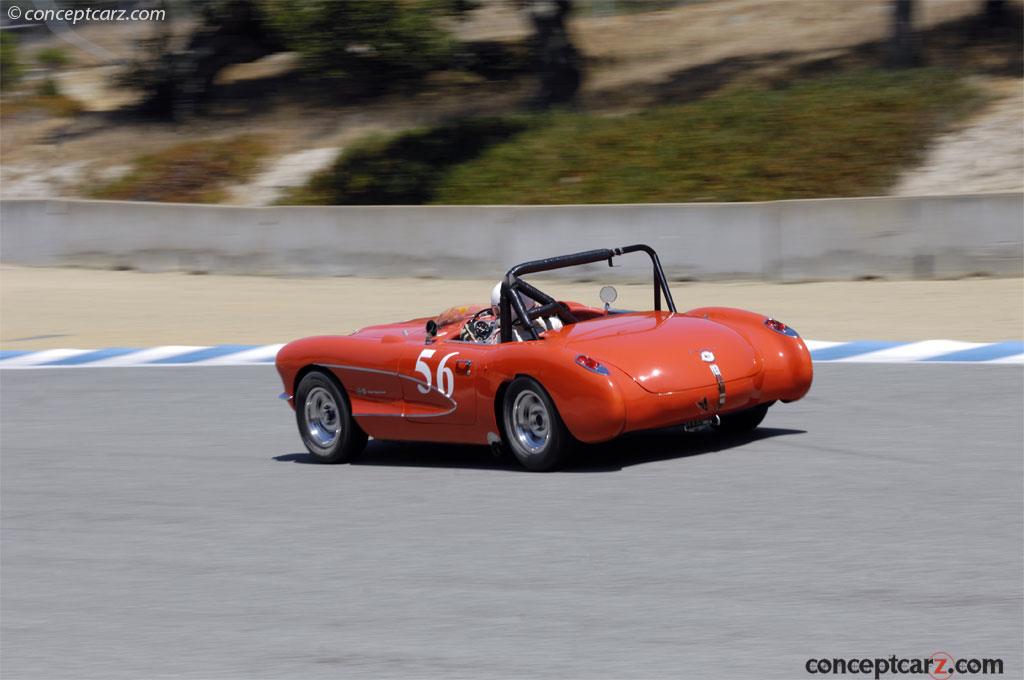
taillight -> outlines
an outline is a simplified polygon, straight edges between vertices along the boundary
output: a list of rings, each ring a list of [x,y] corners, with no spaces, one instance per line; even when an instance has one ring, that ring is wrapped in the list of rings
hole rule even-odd
[[[576,357],[575,362],[580,366],[592,372],[602,375],[609,375],[609,371],[604,365],[588,356],[580,354]]]
[[[769,317],[764,322],[767,327],[776,332],[791,337],[798,337],[797,331],[780,321]]]

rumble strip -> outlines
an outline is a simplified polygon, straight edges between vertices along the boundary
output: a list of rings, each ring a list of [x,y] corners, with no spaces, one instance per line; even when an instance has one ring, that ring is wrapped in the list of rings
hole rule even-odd
[[[272,364],[281,344],[260,346],[239,345],[195,346],[164,346],[148,348],[60,349],[38,351],[0,350],[0,369],[18,369],[74,367],[191,366],[232,366]],[[929,340],[914,342],[876,341],[858,341],[842,342],[805,340],[815,362],[870,363],[978,363],[1024,365],[1024,340],[992,343],[976,343],[948,340]]]

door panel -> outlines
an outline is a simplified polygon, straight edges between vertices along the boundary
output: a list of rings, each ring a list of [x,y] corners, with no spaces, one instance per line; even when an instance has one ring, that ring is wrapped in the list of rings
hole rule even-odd
[[[482,346],[455,341],[438,341],[430,344],[418,346],[401,358],[399,371],[402,376],[402,394],[406,404],[405,416],[408,421],[424,424],[474,424],[477,412],[476,376],[480,366]]]

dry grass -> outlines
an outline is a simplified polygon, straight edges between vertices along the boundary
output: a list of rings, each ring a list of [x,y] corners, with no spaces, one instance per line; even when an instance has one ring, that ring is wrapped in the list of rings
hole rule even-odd
[[[265,138],[253,135],[241,135],[229,139],[188,142],[136,158],[132,170],[119,179],[94,189],[90,194],[93,198],[120,200],[202,203],[217,203],[225,200],[225,187],[244,181],[258,169],[261,159],[270,152],[271,146]]]
[[[59,118],[68,118],[79,114],[83,110],[81,104],[72,98],[59,94],[32,94],[12,98],[4,101],[0,108],[0,119],[7,120],[16,116],[43,114]]]

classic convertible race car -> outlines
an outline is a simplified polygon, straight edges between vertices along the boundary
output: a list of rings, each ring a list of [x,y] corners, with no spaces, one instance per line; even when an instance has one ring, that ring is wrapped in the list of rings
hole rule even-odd
[[[493,292],[490,306],[452,308],[439,316],[365,328],[347,336],[315,336],[288,343],[277,354],[276,364],[305,446],[317,459],[328,463],[347,462],[364,448],[369,435],[377,439],[482,444],[510,451],[524,467],[540,472],[555,467],[571,444],[604,442],[630,431],[677,426],[735,432],[756,429],[773,403],[800,400],[812,384],[812,361],[801,336],[780,321],[740,309],[709,307],[678,313],[656,252],[645,244],[613,249],[601,249],[524,263],[511,268]],[[653,311],[625,311],[611,308],[617,293],[608,285],[601,290],[603,309],[557,300],[521,278],[528,274],[606,261],[631,253],[646,253],[653,264]]]

